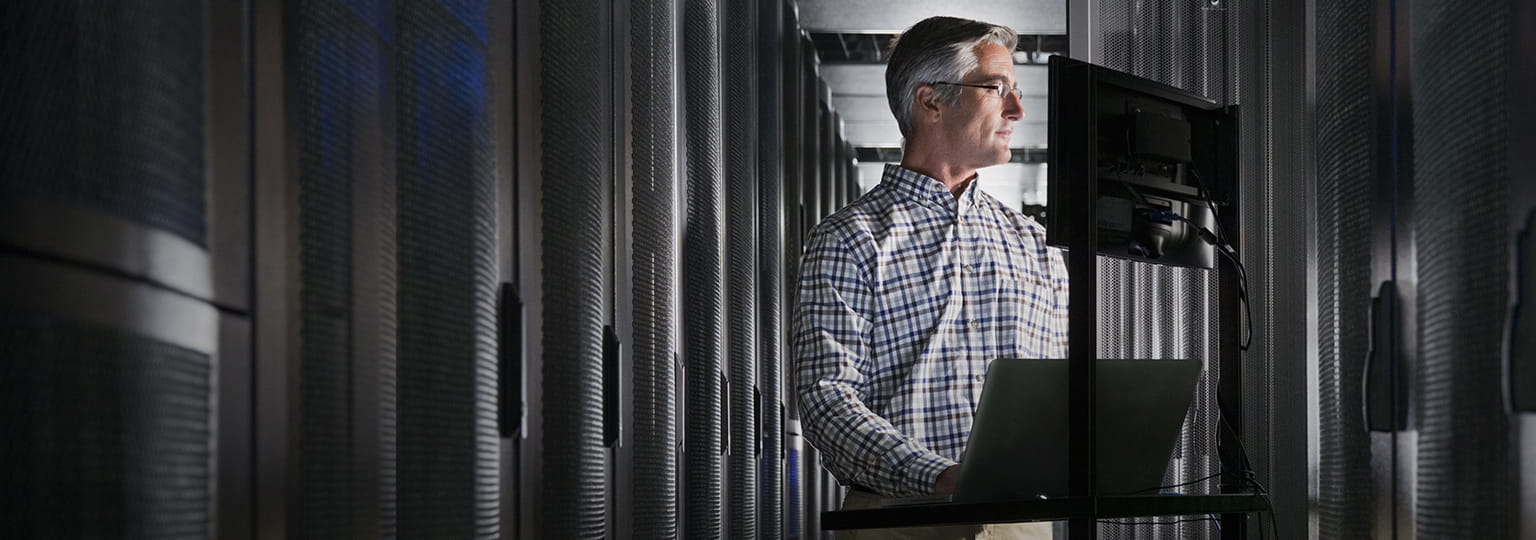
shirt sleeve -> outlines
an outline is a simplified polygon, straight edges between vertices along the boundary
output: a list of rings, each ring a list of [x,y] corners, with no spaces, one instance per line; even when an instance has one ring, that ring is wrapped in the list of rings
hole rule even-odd
[[[1069,353],[1069,332],[1070,326],[1069,295],[1070,291],[1069,274],[1061,250],[1054,248],[1048,248],[1048,258],[1051,271],[1050,281],[1053,291],[1054,300],[1051,307],[1050,335],[1054,353],[1052,357],[1061,358],[1067,358]]]
[[[889,421],[873,412],[864,402],[874,366],[872,334],[875,300],[867,266],[845,242],[819,227],[808,241],[801,263],[794,317],[793,352],[796,391],[800,405],[802,427],[809,442],[824,454],[826,466],[840,479],[890,496],[912,496],[932,493],[939,473],[956,462],[932,451],[894,427]]]

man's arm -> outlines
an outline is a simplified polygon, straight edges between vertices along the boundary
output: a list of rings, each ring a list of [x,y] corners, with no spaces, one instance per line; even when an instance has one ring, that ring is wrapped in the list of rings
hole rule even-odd
[[[940,487],[941,473],[956,463],[937,454],[895,428],[888,420],[873,413],[864,402],[866,384],[873,372],[872,317],[874,302],[869,274],[852,249],[819,227],[808,243],[801,264],[795,316],[793,354],[797,395],[801,406],[801,417],[808,440],[827,456],[827,466],[842,479],[889,495],[906,496],[932,493]]]

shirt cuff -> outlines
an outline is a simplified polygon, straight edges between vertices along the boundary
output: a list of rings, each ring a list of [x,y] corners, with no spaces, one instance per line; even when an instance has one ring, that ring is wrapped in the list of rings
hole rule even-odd
[[[914,463],[907,470],[904,489],[912,493],[926,495],[935,493],[936,482],[940,474],[948,468],[957,464],[957,462],[932,452],[917,456]]]

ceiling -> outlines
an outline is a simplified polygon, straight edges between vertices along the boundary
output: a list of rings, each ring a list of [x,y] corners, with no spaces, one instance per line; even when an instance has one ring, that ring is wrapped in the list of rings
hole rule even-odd
[[[796,0],[801,27],[813,33],[865,33],[896,34],[927,17],[941,15],[969,18],[1007,26],[1022,34],[1046,34],[1065,35],[1067,26],[1066,14],[1067,0],[946,0],[941,2],[930,0]]]

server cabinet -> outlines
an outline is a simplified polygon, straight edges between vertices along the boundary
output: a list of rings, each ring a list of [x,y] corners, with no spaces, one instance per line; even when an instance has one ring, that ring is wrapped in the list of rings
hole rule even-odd
[[[498,364],[497,313],[500,250],[496,244],[498,214],[489,84],[489,6],[484,3],[391,2],[349,3],[316,1],[260,4],[252,9],[255,193],[255,360],[258,536],[495,536],[499,522],[497,408]]]
[[[237,254],[248,244],[243,223],[221,217],[237,215],[244,180],[210,160],[215,156],[237,161],[223,137],[240,119],[207,113],[210,93],[239,85],[238,76],[211,64],[240,54],[214,32],[228,29],[229,11],[194,1],[117,3],[97,9],[41,2],[12,3],[0,11],[0,48],[13,68],[0,77],[0,112],[7,120],[0,137],[0,283],[4,283],[0,346],[4,358],[0,410],[9,442],[0,453],[6,464],[3,513],[11,534],[32,537],[73,536],[199,538],[219,534],[220,504],[238,503],[246,468],[238,452],[220,453],[218,430],[220,400],[241,398],[220,393],[226,346],[236,371],[241,367],[242,329],[248,303],[238,270],[218,278],[215,269],[238,268]],[[226,470],[235,484],[221,492],[215,477]],[[226,518],[231,526],[247,519],[234,510]]]
[[[806,231],[805,187],[808,156],[804,140],[805,126],[804,58],[805,42],[801,39],[796,4],[786,0],[780,38],[785,50],[780,58],[784,101],[783,152],[785,156],[783,191],[784,195],[785,249],[783,284],[787,311],[795,301],[798,278],[798,263]],[[786,369],[785,386],[787,393],[782,407],[784,467],[783,529],[780,538],[800,538],[805,509],[804,502],[802,441],[798,427],[798,412],[791,368]],[[791,340],[787,336],[779,341],[784,351],[790,351]]]
[[[679,119],[676,105],[678,69],[674,61],[678,57],[677,6],[674,1],[634,1],[630,8],[632,55],[630,61],[632,83],[630,87],[631,169],[633,350],[633,428],[627,430],[633,445],[632,513],[634,537],[677,537],[679,530],[679,447],[680,402],[676,399],[681,373],[677,361],[676,324],[681,320],[674,298],[678,276],[677,254],[679,177],[676,162]]]
[[[1515,54],[1510,42],[1511,2],[1491,1],[1462,3],[1409,1],[1412,115],[1412,218],[1417,311],[1417,366],[1409,369],[1415,379],[1411,407],[1417,415],[1416,472],[1413,494],[1413,528],[1416,538],[1476,538],[1515,537],[1519,518],[1516,455],[1523,450],[1512,437],[1514,421],[1501,398],[1505,371],[1500,359],[1509,298],[1508,223],[1513,187],[1508,153],[1511,102],[1506,98],[1511,73],[1495,59]]]
[[[530,419],[539,426],[527,439],[538,452],[524,468],[534,472],[530,497],[534,522],[524,527],[532,537],[599,538],[607,534],[610,485],[610,457],[604,421],[615,420],[605,409],[605,361],[616,357],[615,338],[608,327],[612,277],[612,221],[615,156],[612,48],[604,39],[591,39],[593,29],[611,28],[607,22],[613,14],[609,5],[540,2],[537,8],[537,77],[538,175],[528,179],[539,183],[538,256],[540,294],[530,305],[539,311],[539,342],[528,385],[540,387],[528,397],[541,403]]]
[[[759,309],[757,258],[763,241],[759,234],[758,195],[758,87],[753,79],[756,74],[756,6],[749,0],[737,0],[723,5],[722,58],[732,59],[724,64],[722,88],[726,117],[724,163],[727,233],[726,263],[728,280],[726,365],[727,431],[727,521],[726,536],[734,538],[757,538],[759,527],[757,496],[757,398]]]
[[[1381,34],[1375,43],[1370,37],[1384,28],[1379,24],[1371,26],[1375,5],[1363,2],[1325,2],[1319,4],[1318,53],[1318,199],[1319,317],[1319,534],[1326,536],[1390,536],[1395,526],[1391,516],[1396,509],[1379,507],[1377,501],[1391,501],[1390,492],[1377,493],[1397,478],[1390,461],[1397,450],[1392,441],[1402,430],[1389,428],[1379,437],[1369,433],[1361,407],[1365,402],[1363,379],[1369,347],[1368,337],[1373,283],[1392,280],[1390,260],[1373,266],[1372,257],[1390,253],[1390,244],[1383,250],[1374,250],[1373,226],[1383,222],[1382,233],[1390,243],[1391,222],[1380,211],[1390,212],[1393,202],[1385,196],[1386,208],[1373,207],[1373,195],[1384,182],[1371,180],[1391,170],[1378,171],[1387,149],[1378,147],[1394,140],[1381,134],[1396,113],[1385,99],[1359,99],[1365,95],[1390,96],[1388,87],[1372,90],[1374,77],[1391,69],[1387,66],[1371,67],[1385,58],[1371,54],[1390,34]],[[1384,349],[1380,353],[1383,368],[1395,357]],[[1378,317],[1384,320],[1403,320],[1384,310]],[[1376,28],[1371,34],[1358,31],[1361,26]],[[1384,265],[1387,271],[1373,277]],[[1383,338],[1383,345],[1397,342]],[[1396,303],[1394,293],[1387,301]]]
[[[723,531],[723,458],[726,453],[723,414],[726,404],[723,388],[725,300],[723,291],[724,209],[724,186],[722,178],[722,115],[720,63],[721,23],[717,6],[709,2],[691,1],[683,2],[683,54],[685,121],[685,175],[687,179],[686,218],[682,248],[682,297],[686,399],[684,414],[684,492],[685,536],[692,538],[717,538]]]
[[[797,255],[786,248],[788,216],[784,187],[788,182],[790,167],[784,138],[788,99],[784,94],[782,60],[788,44],[782,41],[785,5],[780,1],[763,0],[758,2],[756,33],[757,97],[759,151],[757,155],[758,205],[757,237],[761,247],[758,253],[757,272],[759,374],[756,379],[759,390],[755,415],[758,428],[756,439],[758,478],[757,503],[759,538],[783,538],[783,504],[785,491],[783,449],[784,355],[784,344],[785,270],[784,261]]]

